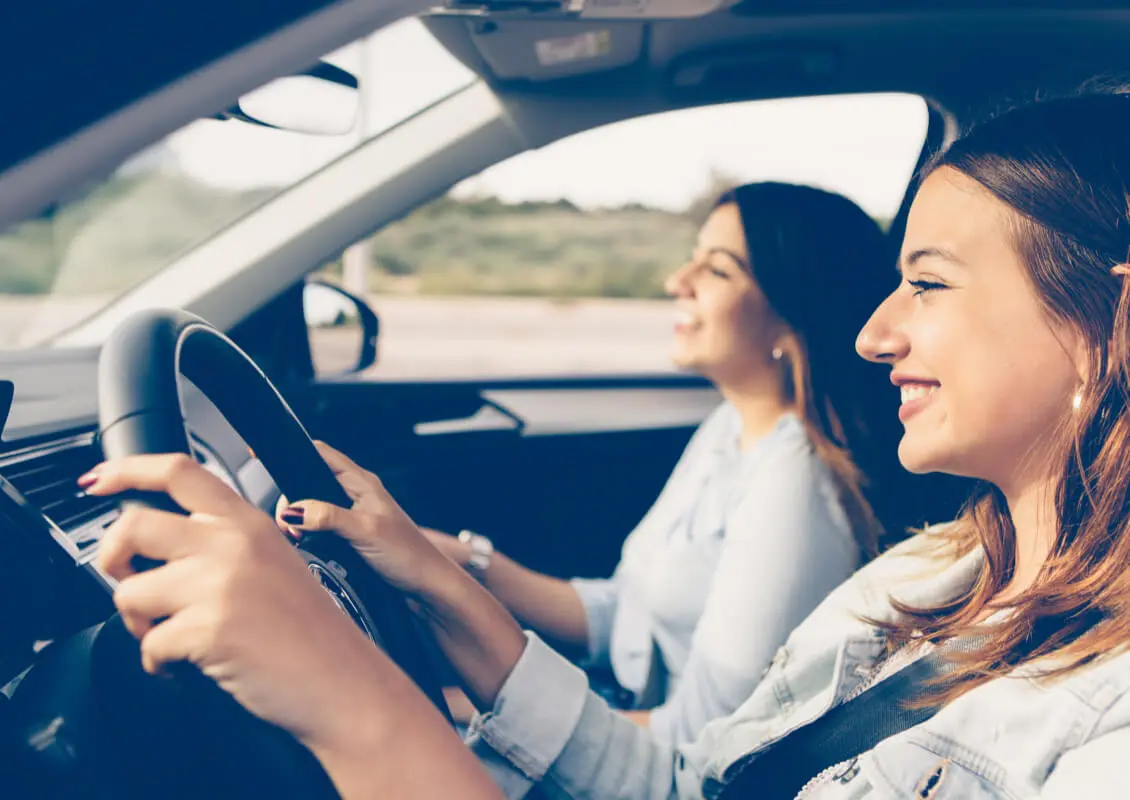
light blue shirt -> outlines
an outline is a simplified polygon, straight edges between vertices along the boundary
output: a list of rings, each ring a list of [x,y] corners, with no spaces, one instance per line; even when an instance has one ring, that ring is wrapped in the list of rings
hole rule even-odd
[[[699,800],[716,797],[736,762],[821,716],[850,696],[882,663],[886,642],[869,620],[890,620],[898,616],[890,597],[912,606],[930,607],[964,596],[983,570],[984,554],[979,548],[958,561],[923,535],[908,540],[868,565],[835,591],[790,635],[765,676],[733,715],[709,723],[696,741],[674,747],[659,742],[588,691],[586,675],[530,633],[527,647],[498,695],[494,708],[474,721],[467,741],[509,799],[522,798],[536,782],[548,798],[578,800]],[[938,800],[1068,800],[1127,797],[1130,767],[1130,653],[1125,645],[1059,680],[1041,678],[1039,672],[1055,663],[1028,665],[962,694],[925,722],[883,740],[874,748],[815,777],[800,795],[805,800],[893,800],[920,796]]]
[[[656,644],[668,677],[665,701],[651,713],[651,730],[659,740],[676,743],[692,740],[709,720],[731,713],[749,695],[789,632],[858,567],[860,555],[828,469],[815,453],[799,417],[785,413],[772,431],[743,452],[740,447],[741,419],[732,404],[722,404],[697,430],[655,504],[624,544],[621,561],[612,579],[572,581],[587,612],[590,660],[611,665],[619,684],[637,693],[645,686]]]

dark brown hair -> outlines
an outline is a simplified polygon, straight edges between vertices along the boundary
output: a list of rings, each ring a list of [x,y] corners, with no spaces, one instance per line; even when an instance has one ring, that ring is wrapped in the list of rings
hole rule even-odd
[[[891,478],[902,472],[895,457],[897,446],[895,395],[885,371],[858,358],[853,350],[856,334],[894,284],[893,255],[884,232],[861,208],[843,196],[805,186],[768,182],[742,185],[722,195],[716,205],[737,205],[750,258],[750,271],[770,305],[795,336],[800,351],[787,359],[787,387],[818,455],[830,469],[857,542],[865,556],[874,555],[882,529],[900,526],[876,499],[892,496]]]
[[[1047,101],[1019,108],[977,126],[926,167],[923,177],[939,169],[953,169],[976,181],[1012,211],[1012,237],[1036,294],[1049,317],[1078,331],[1089,348],[1089,377],[1077,414],[1065,407],[1063,425],[1052,446],[1060,465],[1055,478],[1056,538],[1049,557],[1032,586],[1006,606],[1013,612],[992,627],[982,646],[960,657],[957,671],[930,700],[946,701],[1019,665],[1054,655],[1045,673],[1062,674],[1130,643],[1130,420],[1130,282],[1111,270],[1130,257],[1130,216],[1128,212],[1130,97],[1115,92]],[[1004,497],[995,487],[984,486],[976,492],[955,524],[939,535],[956,557],[981,546],[985,554],[984,569],[967,593],[946,605],[926,609],[894,603],[903,619],[880,624],[893,648],[919,637],[937,641],[974,632],[976,620],[1011,579],[1015,561],[1015,534]]]

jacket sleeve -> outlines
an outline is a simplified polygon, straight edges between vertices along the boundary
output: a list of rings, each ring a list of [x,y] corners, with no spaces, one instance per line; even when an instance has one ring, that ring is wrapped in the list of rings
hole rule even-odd
[[[610,647],[613,626],[618,606],[619,590],[615,574],[612,578],[596,579],[575,578],[570,583],[580,600],[586,617],[587,637],[587,657],[584,664],[606,667],[610,666]]]
[[[657,742],[648,730],[635,725],[611,709],[600,698],[588,690],[586,674],[542,642],[535,634],[527,633],[527,647],[502,688],[491,711],[475,718],[466,741],[510,800],[521,798],[537,783],[548,797],[576,800],[670,800],[700,797],[706,748],[689,748],[679,751]]]

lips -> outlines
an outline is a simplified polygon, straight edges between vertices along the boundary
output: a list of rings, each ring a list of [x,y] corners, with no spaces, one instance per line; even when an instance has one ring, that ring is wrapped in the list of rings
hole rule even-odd
[[[941,385],[934,381],[929,381],[918,379],[892,378],[899,386],[901,398],[901,404],[899,410],[899,417],[904,423],[912,417],[920,412],[934,401]]]
[[[691,312],[679,309],[675,313],[674,323],[676,331],[689,331],[699,326],[699,319]]]

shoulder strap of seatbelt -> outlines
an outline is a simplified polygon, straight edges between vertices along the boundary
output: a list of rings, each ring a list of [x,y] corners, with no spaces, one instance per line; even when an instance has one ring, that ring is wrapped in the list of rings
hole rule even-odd
[[[908,665],[847,702],[835,707],[813,722],[795,730],[779,740],[738,760],[726,770],[721,791],[716,797],[725,799],[752,798],[759,800],[792,800],[810,780],[833,766],[846,762],[874,748],[879,742],[928,720],[937,712],[937,707],[906,708],[907,702],[924,696],[929,690],[928,682],[944,674],[948,662],[943,651],[939,649]]]

